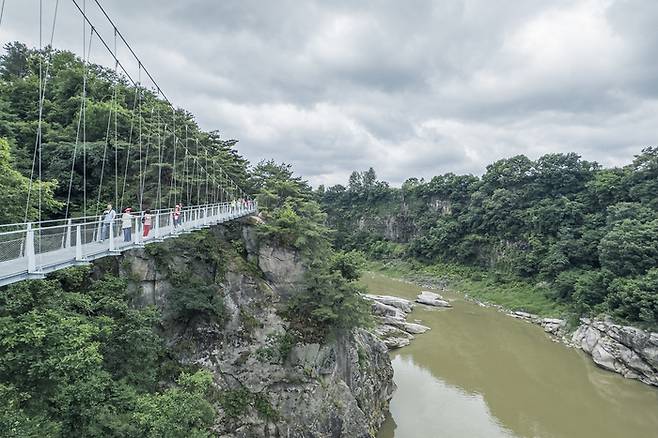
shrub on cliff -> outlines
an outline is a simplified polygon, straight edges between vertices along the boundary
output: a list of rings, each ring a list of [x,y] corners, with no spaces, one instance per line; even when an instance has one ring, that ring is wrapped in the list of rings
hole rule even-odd
[[[332,271],[328,265],[311,268],[307,273],[303,291],[292,297],[285,312],[286,316],[301,333],[311,340],[322,339],[332,332],[349,330],[353,328],[367,326],[371,323],[370,305],[362,296],[365,290],[343,277],[339,271]]]
[[[354,253],[336,253],[331,246],[329,229],[324,225],[327,216],[321,211],[308,184],[293,175],[289,165],[262,162],[254,170],[255,185],[259,190],[259,204],[267,221],[259,227],[259,234],[263,239],[297,250],[302,256],[306,269],[305,288],[288,301],[284,314],[302,334],[312,338],[322,338],[332,331],[349,329],[369,324],[370,318],[369,305],[361,296],[362,290],[352,282],[359,277],[360,258]]]

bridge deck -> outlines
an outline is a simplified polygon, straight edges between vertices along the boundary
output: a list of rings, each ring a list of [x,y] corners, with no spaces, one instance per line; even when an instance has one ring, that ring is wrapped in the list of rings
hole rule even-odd
[[[102,257],[118,255],[125,251],[169,238],[174,238],[182,234],[252,214],[258,210],[255,205],[250,208],[232,208],[224,203],[200,208],[187,208],[181,215],[181,222],[175,226],[171,217],[171,210],[153,216],[153,228],[147,236],[143,237],[143,227],[138,216],[134,217],[130,240],[124,241],[119,218],[107,231],[111,238],[100,240],[102,234],[100,221],[77,224],[58,225],[53,227],[46,227],[35,230],[28,229],[4,233],[4,242],[0,241],[0,250],[3,243],[11,243],[17,250],[5,252],[4,258],[0,252],[0,286],[28,279],[44,278],[45,274],[69,267],[88,263]]]

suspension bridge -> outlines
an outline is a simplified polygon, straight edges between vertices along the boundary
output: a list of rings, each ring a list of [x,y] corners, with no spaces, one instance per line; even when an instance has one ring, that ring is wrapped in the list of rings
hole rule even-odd
[[[0,224],[0,286],[30,279],[39,279],[54,271],[91,262],[99,258],[118,255],[126,251],[256,213],[258,204],[235,182],[235,177],[218,162],[218,148],[213,148],[210,158],[208,140],[190,132],[193,122],[174,106],[98,0],[93,0],[95,6],[110,26],[114,44],[104,37],[91,20],[86,0],[71,0],[82,20],[82,61],[84,66],[76,131],[68,178],[68,194],[61,211],[50,214],[58,219],[46,219],[45,195],[43,191],[43,154],[45,145],[43,139],[44,109],[52,61],[51,55],[60,1],[55,1],[49,43],[44,51],[44,3],[39,0],[39,85],[36,106],[38,117],[29,187],[26,197],[24,221],[18,223]],[[91,65],[90,57],[95,43],[108,53],[114,62],[114,86],[110,96],[102,157],[100,161],[100,175],[90,184],[87,127],[88,88]],[[121,83],[129,83],[134,94],[131,115],[120,136],[118,90]],[[119,44],[126,48],[130,60],[136,62],[137,72],[132,74],[118,55]],[[0,9],[0,29],[5,18],[5,0]],[[76,191],[81,191],[77,206],[71,200]],[[74,188],[74,178],[81,179],[81,190]],[[162,102],[171,111],[163,115]],[[150,83],[142,84],[142,72]],[[114,188],[108,186],[113,175]]]

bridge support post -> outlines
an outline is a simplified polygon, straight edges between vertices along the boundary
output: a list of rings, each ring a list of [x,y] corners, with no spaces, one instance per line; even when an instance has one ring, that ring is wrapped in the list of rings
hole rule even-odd
[[[204,225],[208,225],[209,224],[208,215],[208,209],[206,206],[204,209]]]
[[[134,220],[135,228],[134,237],[133,241],[135,245],[139,245],[140,243],[140,237],[142,233],[140,229],[140,226],[141,222],[138,217],[135,217]]]
[[[27,269],[28,273],[32,273],[36,272],[36,260],[34,240],[34,231],[31,223],[27,223],[25,253],[27,260]]]
[[[66,231],[66,235],[64,247],[66,248],[70,248],[71,246],[71,241],[72,223],[72,219],[68,219]]]
[[[110,223],[109,226],[109,251],[111,252],[115,250],[114,233],[114,223]]]
[[[76,228],[76,234],[75,255],[75,260],[77,261],[81,261],[83,260],[82,249],[82,240],[81,225],[77,225]]]

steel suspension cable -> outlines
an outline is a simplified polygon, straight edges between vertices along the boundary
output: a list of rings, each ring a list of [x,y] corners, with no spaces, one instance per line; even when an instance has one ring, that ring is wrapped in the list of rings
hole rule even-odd
[[[151,109],[151,113],[148,138],[146,146],[145,158],[144,169],[144,173],[142,179],[142,183],[140,197],[140,205],[143,205],[143,200],[145,188],[146,180],[146,175],[148,171],[148,162],[150,146],[152,141],[153,129],[153,122],[155,107],[155,102]]]
[[[168,206],[172,206],[171,201],[173,194],[173,206],[177,204],[176,194],[174,189],[177,189],[176,178],[176,157],[177,147],[176,126],[176,117],[175,110],[176,109],[172,108],[172,126],[174,147],[173,154],[173,160],[172,177],[170,182],[170,186],[168,200]]]
[[[43,102],[45,94],[45,86],[42,75],[43,65],[43,53],[40,53],[39,63],[40,84],[39,85],[39,110],[40,114],[39,119],[38,135],[39,151],[38,173],[39,177],[38,192],[38,221],[41,222],[42,218],[42,180],[42,156],[43,152],[42,129],[42,123],[43,119],[42,115],[43,109]],[[40,0],[39,5],[39,40],[40,52],[43,50],[42,44],[42,31],[43,9],[43,0]],[[42,239],[39,239],[39,247],[41,247]]]
[[[104,8],[99,0],[94,0],[96,4],[102,13],[114,29],[116,33],[126,46],[135,59],[142,65],[141,60],[124,36],[118,29],[115,23],[111,18]],[[158,92],[169,105],[173,108],[173,104],[171,102],[162,90],[162,89],[146,67],[143,68],[145,72],[155,87]],[[205,168],[204,171],[208,171]],[[240,189],[241,193],[243,191]]]
[[[43,111],[44,106],[46,85],[52,60],[52,47],[58,15],[59,0],[56,0],[49,44],[48,59],[44,75],[43,68],[43,0],[40,0],[39,7],[39,43],[40,47],[39,54],[39,93],[38,110],[39,118],[32,165],[25,210],[24,221],[27,221],[28,214],[34,175],[34,170],[37,159],[37,152],[39,159],[38,171],[39,173],[39,221],[41,217],[41,192],[42,188],[41,179],[42,174],[41,171],[42,133]],[[4,11],[4,0],[2,7]]]
[[[138,94],[141,94],[141,89],[137,88],[135,90],[135,95],[133,103],[133,107],[132,111],[130,128],[129,132],[128,145],[126,153],[125,165],[124,170],[122,188],[120,201],[120,205],[123,206],[127,180],[127,176],[130,158],[130,154],[132,145],[134,122],[138,101]]]
[[[2,3],[0,7],[0,28],[1,28],[3,20],[4,14],[5,4],[5,0],[2,0]]]
[[[68,188],[65,218],[68,219],[70,211],[70,204],[72,189],[74,171],[78,147],[79,146],[83,112],[85,110],[86,78],[87,69],[83,67],[83,89],[81,92],[81,100],[76,133],[76,137],[73,154]],[[91,51],[94,33],[90,33],[88,49],[85,51],[88,53],[83,53],[83,66],[89,62]]]
[[[166,103],[173,108],[173,105],[152,75],[144,65],[114,22],[109,16],[99,1],[95,0],[95,3],[112,26],[118,36],[126,46],[131,54],[138,62],[155,87],[159,96],[160,94]],[[132,78],[123,65],[114,55],[108,45],[100,35],[96,32],[99,38],[107,50],[115,59],[115,61],[135,87],[136,83]],[[95,30],[85,11],[78,5],[77,0],[72,0],[75,5],[83,15],[85,19],[92,27],[92,31],[96,31]],[[207,170],[197,161],[199,172],[207,173]],[[214,179],[213,183],[217,183]]]
[[[82,135],[83,163],[83,216],[87,218],[87,192],[86,169],[86,116],[87,98],[86,94],[88,67],[88,63],[84,63],[83,68],[83,90]],[[83,17],[83,53],[86,52],[86,29],[87,25],[85,11],[86,13],[86,0],[83,0],[83,4],[84,10],[82,11]],[[94,34],[93,27],[90,22],[90,34]]]
[[[119,108],[117,96],[119,83],[117,73],[118,68],[117,37],[117,32],[115,27],[114,38],[114,46],[115,68],[114,70],[115,74],[115,83],[114,104],[115,108],[114,115],[114,152],[115,186],[115,203],[114,203],[116,210],[123,207],[119,205],[118,192],[118,110]]]
[[[158,169],[158,179],[157,194],[158,210],[162,210],[162,192],[161,188],[162,168],[162,129],[161,131],[162,122],[160,114],[160,108],[158,108]],[[166,124],[164,129],[166,131]]]
[[[206,197],[205,203],[207,206],[209,199],[209,174],[210,173],[206,172],[206,183],[205,187]],[[208,150],[209,149],[205,148],[205,159],[206,169],[208,169]]]
[[[105,166],[107,155],[107,151],[109,140],[110,130],[115,97],[116,93],[116,87],[112,95],[112,99],[109,110],[108,114],[108,118],[106,130],[106,135],[104,145],[101,168],[100,178],[98,190],[95,214],[97,214],[101,208],[101,199],[103,187],[104,178]],[[115,202],[115,208],[119,208],[118,207]]]

